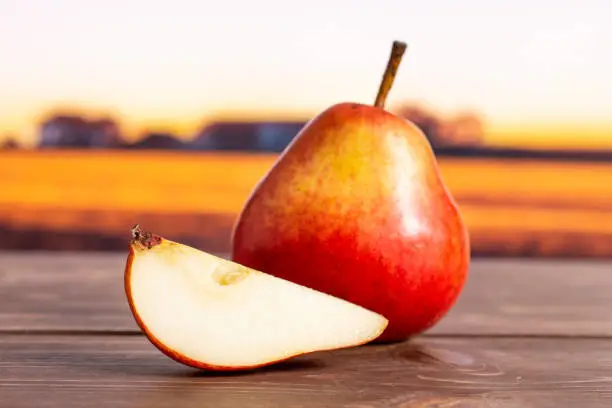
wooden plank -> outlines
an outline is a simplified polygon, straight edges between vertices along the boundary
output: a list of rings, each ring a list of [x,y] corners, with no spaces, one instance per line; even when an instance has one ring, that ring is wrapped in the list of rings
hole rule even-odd
[[[142,336],[38,336],[0,335],[0,400],[3,406],[14,408],[27,407],[185,407],[341,407],[365,408],[370,407],[479,407],[496,408],[539,407],[608,407],[612,405],[612,340],[550,339],[422,338],[412,343],[370,346],[307,355],[264,369],[240,374],[211,374],[181,365],[162,355]]]
[[[431,330],[431,334],[502,335],[612,336],[612,268],[612,262],[589,261],[485,260],[475,258],[467,284],[458,302],[446,318]],[[66,330],[137,331],[125,299],[122,276],[124,263],[124,254],[68,254],[13,253],[0,253],[0,331],[15,330]]]

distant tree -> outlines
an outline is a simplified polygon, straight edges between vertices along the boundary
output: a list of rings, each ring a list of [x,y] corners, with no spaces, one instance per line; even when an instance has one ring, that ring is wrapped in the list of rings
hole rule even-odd
[[[145,133],[141,139],[129,145],[128,148],[139,149],[151,149],[172,150],[183,149],[184,145],[182,141],[178,139],[175,135],[169,133],[157,132],[151,132],[149,133]]]
[[[439,128],[439,136],[445,145],[462,146],[470,145],[473,146],[479,145],[483,142],[485,129],[483,121],[479,116],[474,113],[469,112],[465,112],[445,120]]]
[[[9,136],[5,138],[5,139],[0,145],[0,150],[7,150],[18,149],[21,147],[17,141],[15,137]]]
[[[471,146],[481,144],[484,136],[484,124],[480,116],[472,112],[464,112],[449,118],[445,118],[438,115],[422,106],[414,104],[404,104],[394,111],[399,116],[408,119],[421,129],[434,148],[449,146]]]
[[[409,120],[419,127],[427,137],[432,145],[436,146],[440,144],[438,132],[441,123],[437,115],[424,107],[412,104],[405,104],[395,111],[398,116],[399,116]]]

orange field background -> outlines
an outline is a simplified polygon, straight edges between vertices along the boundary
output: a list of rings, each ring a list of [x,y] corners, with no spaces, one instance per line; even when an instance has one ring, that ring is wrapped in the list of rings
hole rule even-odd
[[[276,155],[263,155],[175,152],[89,151],[9,151],[0,153],[0,249],[125,250],[131,225],[138,222],[148,229],[203,249],[224,252],[228,250],[232,224],[252,188],[276,160]],[[509,256],[612,256],[612,164],[440,157],[439,162],[444,178],[459,204],[470,230],[474,255]]]

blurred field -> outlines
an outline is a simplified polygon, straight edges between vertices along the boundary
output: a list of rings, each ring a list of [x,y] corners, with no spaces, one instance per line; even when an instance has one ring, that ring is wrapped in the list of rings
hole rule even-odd
[[[137,222],[168,236],[205,249],[224,251],[228,249],[231,226],[252,188],[271,166],[277,156],[173,152],[95,151],[58,151],[52,152],[0,151],[0,248],[25,249],[124,249],[130,226]],[[439,162],[445,179],[460,205],[469,227],[475,255],[520,256],[612,256],[612,164],[516,160],[439,158]]]

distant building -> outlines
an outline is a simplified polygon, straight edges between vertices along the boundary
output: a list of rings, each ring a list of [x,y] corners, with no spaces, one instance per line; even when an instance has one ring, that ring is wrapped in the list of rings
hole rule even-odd
[[[89,139],[90,147],[98,148],[117,147],[121,146],[123,142],[119,128],[116,122],[107,118],[90,122],[89,124],[91,133]]]
[[[209,124],[200,131],[188,146],[189,149],[200,150],[245,151],[282,152],[295,137],[306,123],[305,121],[261,121],[245,122],[223,121]]]
[[[39,146],[43,148],[112,148],[121,146],[122,140],[118,126],[113,120],[109,119],[94,120],[90,121],[78,115],[56,115],[43,122],[40,127],[40,139]]]
[[[86,147],[88,144],[87,122],[82,118],[77,116],[71,116],[57,115],[42,123],[40,133],[40,147]]]

